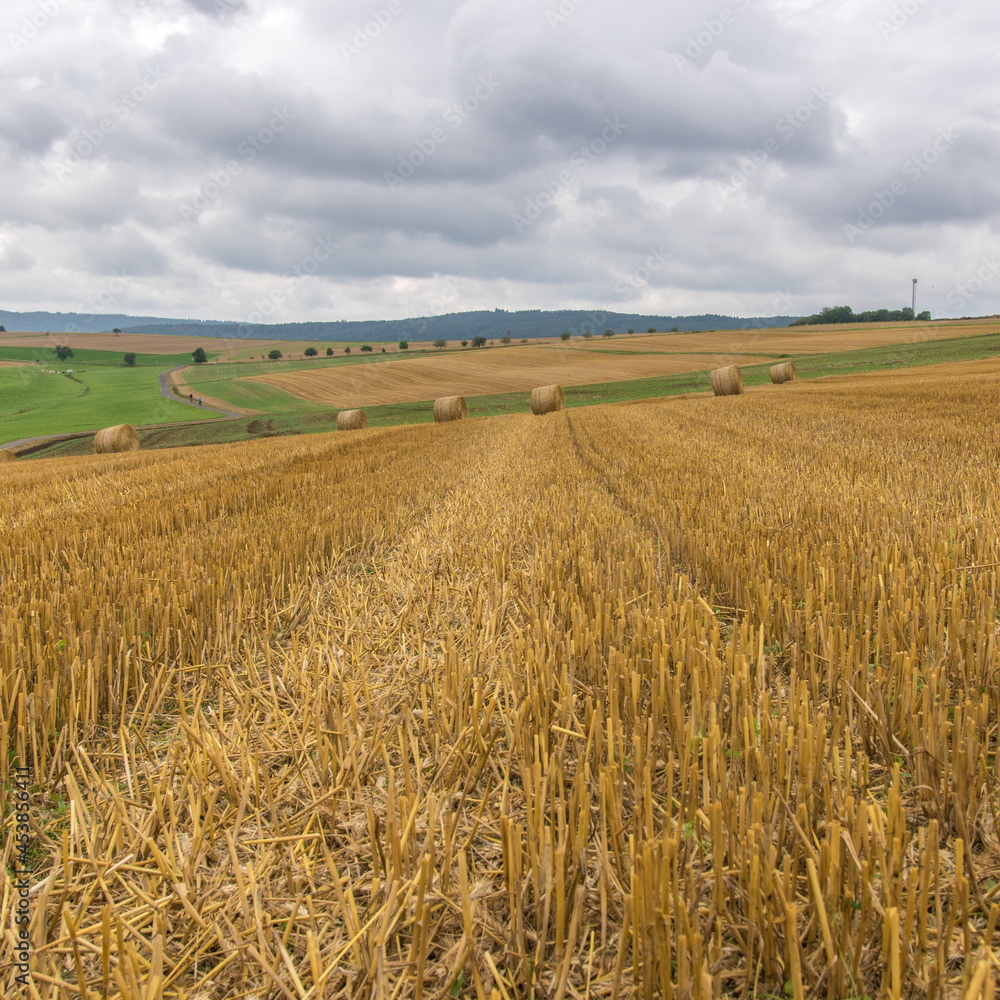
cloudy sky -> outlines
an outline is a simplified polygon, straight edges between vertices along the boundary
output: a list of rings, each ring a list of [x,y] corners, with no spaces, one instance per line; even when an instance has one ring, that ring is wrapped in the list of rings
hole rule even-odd
[[[717,0],[678,2],[583,0],[3,0],[0,28],[0,307],[247,320],[394,318],[480,308],[601,308],[652,313],[798,314],[843,302],[857,309],[908,305],[911,277],[919,277],[918,307],[939,316],[1000,313],[1000,68],[997,7],[992,0]]]

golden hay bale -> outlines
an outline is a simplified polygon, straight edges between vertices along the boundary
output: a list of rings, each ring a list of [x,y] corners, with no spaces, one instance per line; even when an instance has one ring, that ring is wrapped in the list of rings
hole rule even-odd
[[[560,385],[549,385],[532,389],[531,396],[531,407],[533,414],[540,415],[565,409],[564,391]]]
[[[15,459],[15,455],[13,451],[9,450],[0,450],[0,463],[14,461]]]
[[[140,446],[138,436],[134,428],[128,424],[122,424],[97,431],[94,440],[95,453],[100,454],[135,451],[139,450]]]
[[[771,367],[770,372],[771,382],[774,384],[782,384],[797,378],[797,369],[793,362],[783,362],[775,365]]]
[[[342,431],[364,429],[368,427],[368,421],[365,412],[361,409],[351,409],[339,412],[336,419],[337,429]]]
[[[448,422],[462,419],[468,416],[468,410],[465,398],[461,396],[446,396],[435,400],[433,412],[435,423]]]
[[[731,365],[711,371],[711,378],[714,395],[719,396],[742,394],[744,387],[743,378],[739,368],[735,365]]]

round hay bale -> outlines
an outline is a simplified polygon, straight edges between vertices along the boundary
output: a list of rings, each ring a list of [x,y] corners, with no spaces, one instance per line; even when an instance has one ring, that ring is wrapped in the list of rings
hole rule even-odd
[[[11,450],[0,450],[0,463],[15,461],[15,453]]]
[[[742,375],[739,368],[735,364],[717,369],[711,372],[711,378],[714,395],[719,396],[742,394],[744,387]]]
[[[447,396],[436,399],[433,411],[435,423],[454,421],[465,418],[469,414],[465,398],[461,396]]]
[[[343,431],[364,429],[368,427],[368,421],[365,412],[361,409],[352,409],[339,412],[336,419],[337,429]]]
[[[771,367],[770,372],[771,382],[774,384],[782,384],[797,378],[797,369],[793,362],[783,362],[775,365]]]
[[[559,411],[565,408],[564,392],[560,385],[549,385],[532,389],[531,396],[531,407],[533,414],[538,415]]]
[[[135,430],[130,424],[121,424],[98,431],[94,440],[95,453],[102,454],[136,451],[140,448],[139,439]]]

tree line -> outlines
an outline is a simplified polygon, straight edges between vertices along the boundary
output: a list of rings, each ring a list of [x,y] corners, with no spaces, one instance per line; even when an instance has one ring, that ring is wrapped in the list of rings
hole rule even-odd
[[[797,319],[790,326],[833,324],[911,321],[915,318],[920,321],[931,321],[931,311],[923,311],[915,316],[912,307],[907,307],[897,310],[881,309],[864,311],[860,313],[854,313],[851,307],[846,306],[824,307],[820,313]]]

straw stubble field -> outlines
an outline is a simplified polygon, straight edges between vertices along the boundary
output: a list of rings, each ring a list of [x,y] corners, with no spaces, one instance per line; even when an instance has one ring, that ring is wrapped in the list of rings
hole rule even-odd
[[[525,390],[550,383],[572,385],[624,380],[702,370],[711,359],[699,354],[612,354],[557,347],[514,347],[404,359],[372,364],[293,371],[277,371],[251,377],[250,381],[270,384],[306,400],[337,406],[352,407],[419,401],[444,395],[473,395]],[[720,356],[719,364],[737,362],[748,364],[769,360],[766,355],[741,357]]]
[[[889,378],[851,385],[792,385],[737,397],[678,400],[217,447],[7,465],[0,475],[0,575],[4,770],[22,758],[34,769],[33,995],[44,997],[588,997],[991,997],[1000,851],[997,832],[998,564],[996,383],[958,379],[911,385]],[[4,995],[13,995],[13,884],[7,874],[2,898]]]

